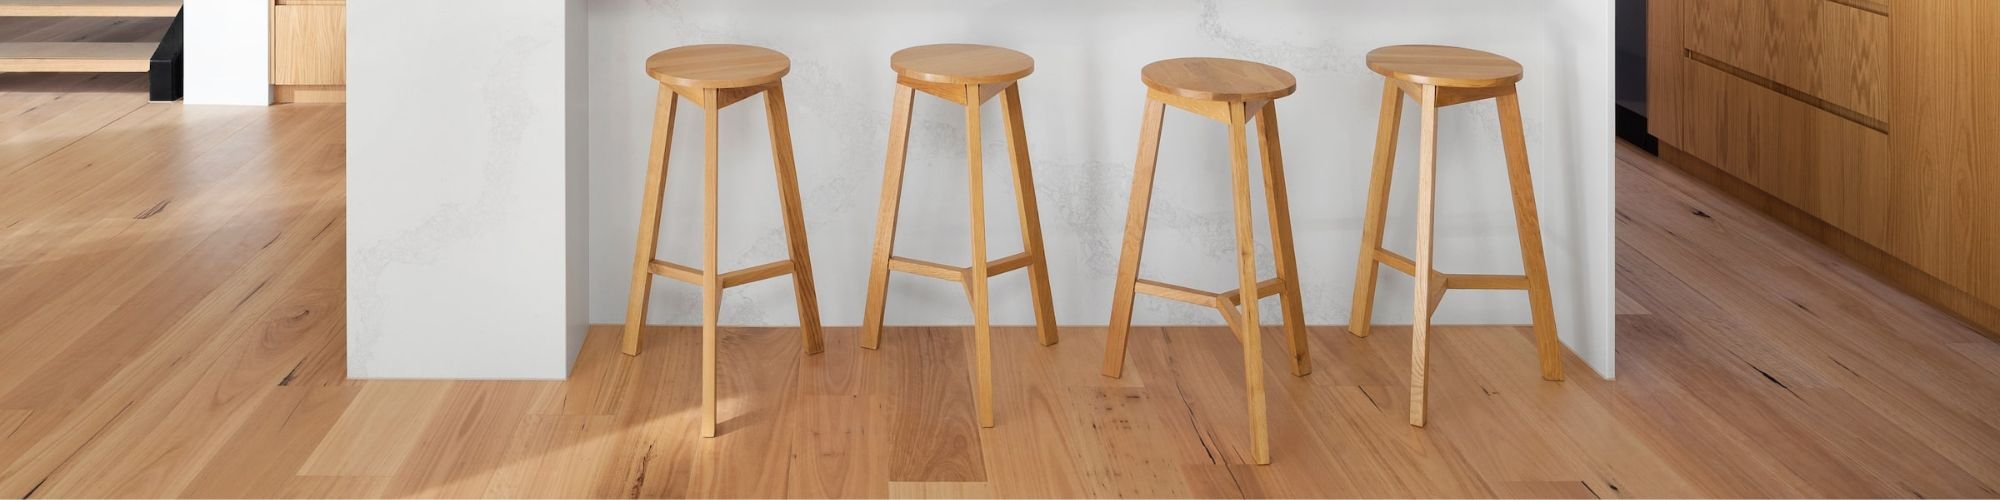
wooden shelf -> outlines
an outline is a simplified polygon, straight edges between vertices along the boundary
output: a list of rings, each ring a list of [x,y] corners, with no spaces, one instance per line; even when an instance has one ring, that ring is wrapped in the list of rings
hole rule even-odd
[[[174,17],[181,8],[181,0],[0,0],[0,16],[39,17]]]
[[[31,43],[0,43],[0,72],[145,72],[149,70],[150,58],[159,44],[150,42],[128,43],[86,42],[35,42]]]

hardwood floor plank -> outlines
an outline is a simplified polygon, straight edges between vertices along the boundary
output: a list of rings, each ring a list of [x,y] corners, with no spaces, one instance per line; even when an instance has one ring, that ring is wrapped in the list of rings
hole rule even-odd
[[[793,329],[725,328],[720,335],[717,437],[699,440],[694,446],[692,477],[688,495],[696,497],[744,496],[772,498],[786,494],[788,472],[777,464],[788,463],[792,444],[799,434],[791,413],[800,411],[795,403],[803,353],[799,337]],[[695,380],[691,376],[680,380]]]
[[[254,322],[238,330],[243,334],[220,348],[221,354],[209,368],[182,373],[196,376],[184,395],[165,391],[145,396],[129,408],[131,417],[99,434],[97,442],[130,443],[123,446],[95,446],[84,449],[66,462],[67,470],[90,472],[57,474],[41,487],[52,495],[91,497],[143,496],[148,491],[183,489],[202,465],[221,452],[230,434],[247,425],[258,404],[274,394],[287,371],[313,348],[312,340],[332,336],[345,313],[343,289],[318,284],[337,276],[343,257],[341,239],[325,238],[298,270],[307,271],[292,278],[293,285],[271,293],[277,299],[261,311],[239,311]]]
[[[401,470],[404,462],[414,451],[425,427],[415,423],[428,422],[437,417],[450,389],[450,384],[427,381],[369,381],[297,471],[299,476],[392,476]]]
[[[559,387],[560,383],[546,382],[465,381],[454,383],[446,401],[416,440],[414,451],[382,492],[388,497],[475,498],[485,495],[493,475],[509,462],[508,444],[514,442],[534,403]]]
[[[881,347],[870,356],[864,353],[864,362],[881,363],[881,393],[888,401],[889,414],[875,416],[889,420],[890,457],[889,480],[901,482],[984,482],[987,478],[975,414],[972,388],[969,337],[965,328],[912,328],[898,329],[896,336],[885,336]]]
[[[878,415],[886,415],[890,410],[874,382],[882,379],[878,366],[862,360],[873,352],[859,349],[859,330],[855,328],[828,328],[823,331],[825,350],[820,354],[804,357],[797,397],[799,410],[789,414],[791,422],[785,424],[798,430],[798,438],[792,444],[787,465],[786,496],[817,498],[882,498],[890,496],[888,485],[890,454],[889,423]]]
[[[0,411],[0,439],[9,438],[29,416],[33,410],[19,409],[6,409]]]
[[[616,430],[616,418],[608,415],[530,415],[525,418],[515,432],[515,446],[509,450],[488,483],[482,496],[498,498],[545,498],[565,496],[565,492],[589,491],[604,474],[617,472],[604,467],[605,462],[592,459],[610,453],[610,440],[601,438]]]
[[[299,468],[360,392],[359,385],[326,387],[289,386],[277,389],[252,411],[244,426],[233,433],[221,452],[202,464],[180,496],[206,498],[245,498],[284,490],[296,477]]]
[[[242,268],[218,289],[226,292],[207,295],[181,319],[163,330],[147,349],[128,359],[102,358],[113,364],[98,376],[94,389],[54,400],[75,408],[67,413],[50,412],[50,419],[28,433],[39,441],[0,443],[0,460],[10,463],[0,473],[0,491],[26,493],[42,482],[63,463],[135,408],[142,410],[171,408],[163,404],[137,406],[143,400],[172,401],[191,390],[207,368],[230,352],[229,345],[248,333],[262,316],[259,312],[275,305],[285,293],[258,294],[265,286],[276,285],[282,291],[311,271],[327,271],[297,264],[300,255],[313,255],[308,249],[316,246],[324,251],[340,247],[341,237],[318,238],[319,233],[300,230],[268,242],[270,250],[241,263]],[[303,219],[295,225],[321,227],[331,224]],[[318,206],[337,205],[339,200],[323,200]],[[69,365],[51,365],[67,370]],[[145,414],[133,414],[143,420]]]
[[[983,482],[919,482],[893,481],[888,484],[889,498],[896,499],[925,499],[930,498],[953,499],[976,499],[997,498],[990,484]]]

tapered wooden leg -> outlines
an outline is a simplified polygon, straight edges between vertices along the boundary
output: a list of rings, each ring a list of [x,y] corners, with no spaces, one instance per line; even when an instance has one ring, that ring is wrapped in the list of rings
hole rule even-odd
[[[971,226],[971,272],[968,280],[974,324],[976,394],[979,426],[994,427],[992,373],[992,357],[990,331],[988,268],[984,198],[980,103],[973,99],[965,107],[967,141],[969,198]],[[967,85],[966,96],[977,96],[980,88],[976,85]]]
[[[1273,240],[1272,246],[1275,262],[1283,287],[1279,295],[1289,350],[1293,360],[1292,373],[1296,376],[1309,375],[1312,370],[1302,304],[1289,208],[1288,192],[1285,181],[1275,101],[1268,101],[1258,116],[1259,151],[1263,166],[1269,218]]]
[[[1247,111],[1244,103],[1230,103],[1230,123],[1232,175],[1234,190],[1239,266],[1241,313],[1243,355],[1253,460],[1258,464],[1270,464],[1269,435],[1267,422],[1258,307],[1258,282],[1255,255],[1254,229],[1252,225],[1253,213],[1246,127]]]
[[[1412,346],[1410,410],[1410,425],[1420,427],[1424,425],[1427,406],[1426,394],[1428,358],[1428,342],[1434,305],[1433,298],[1434,276],[1433,249],[1437,129],[1437,86],[1424,85],[1420,99],[1421,128],[1418,197],[1416,216],[1417,233],[1414,259],[1414,316],[1412,326]]]
[[[1370,332],[1377,279],[1380,263],[1376,258],[1377,250],[1381,248],[1396,154],[1403,100],[1401,90],[1392,81],[1385,79],[1381,111],[1378,121],[1378,135],[1375,146],[1374,159],[1363,223],[1349,327],[1350,334],[1365,338]]]
[[[1119,270],[1116,278],[1111,317],[1108,327],[1107,344],[1102,374],[1114,378],[1121,377],[1127,346],[1137,277],[1142,253],[1165,105],[1149,98],[1146,102],[1137,158],[1132,179],[1133,184],[1122,247]]]
[[[1022,113],[1018,81],[1009,85],[1001,95],[1001,108],[1007,129],[1007,142],[1009,155],[1014,171],[1014,181],[1023,242],[1023,251],[1031,254],[1032,262],[1027,269],[1039,340],[1042,345],[1054,345],[1059,341],[1058,326],[1055,316],[1047,263],[1032,174],[1032,170]]]
[[[788,121],[788,116],[782,85],[778,84],[765,91],[765,97],[768,127],[770,132],[779,193],[791,264],[804,351],[809,354],[818,353],[824,349],[809,251]]]
[[[871,264],[860,346],[875,350],[879,345],[890,273],[889,264],[893,251],[907,147],[911,112],[915,91],[911,87],[898,85],[894,98],[880,206],[878,213],[877,231]]]
[[[1556,325],[1538,217],[1521,119],[1518,94],[1510,93],[1498,97],[1499,116],[1504,147],[1507,160],[1518,235],[1523,260],[1542,375],[1545,380],[1558,381],[1564,379],[1561,358],[1561,347]]]
[[[703,437],[715,437],[717,424],[716,385],[719,311],[722,289],[719,278],[717,245],[718,235],[719,183],[719,110],[713,107],[705,109],[705,146],[706,150],[704,196],[704,245],[701,288],[702,292],[702,389],[701,432]],[[704,89],[704,102],[717,103],[717,90]]]
[[[644,194],[628,303],[628,312],[622,334],[622,352],[628,355],[638,355],[640,338],[647,316],[653,275],[650,270],[650,262],[655,259],[658,243],[659,224],[663,209],[662,202],[670,147],[678,96],[665,86],[661,86],[659,91]]]

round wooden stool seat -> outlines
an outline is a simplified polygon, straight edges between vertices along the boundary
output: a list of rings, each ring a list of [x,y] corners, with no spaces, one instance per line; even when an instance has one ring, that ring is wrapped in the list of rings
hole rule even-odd
[[[898,51],[891,56],[891,67],[902,77],[926,82],[948,84],[982,84],[1011,82],[1029,75],[1034,69],[1033,58],[1021,52],[999,47],[971,44],[937,44],[912,47]]]
[[[1152,90],[1193,100],[1234,102],[1269,100],[1288,96],[1296,90],[1296,80],[1289,72],[1272,66],[1254,62],[1230,59],[1197,57],[1163,60],[1149,64],[1142,69],[1142,81]]]
[[[1372,70],[1386,77],[1426,85],[1457,88],[1485,88],[1509,85],[1522,80],[1523,68],[1519,63],[1506,57],[1482,51],[1457,47],[1430,45],[1398,45],[1375,49],[1366,56],[1367,65]]]
[[[647,74],[664,84],[690,88],[714,88],[718,89],[752,87],[776,82],[789,72],[789,58],[774,50],[754,46],[727,44],[709,44],[677,47],[655,53],[646,60]]]

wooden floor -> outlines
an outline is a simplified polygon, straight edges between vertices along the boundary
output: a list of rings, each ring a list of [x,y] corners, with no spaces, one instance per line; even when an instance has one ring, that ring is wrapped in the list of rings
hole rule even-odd
[[[735,328],[723,333],[720,437],[697,438],[697,328],[655,328],[641,357],[619,356],[615,329],[596,329],[570,382],[345,381],[343,369],[343,110],[331,106],[207,107],[144,103],[142,75],[0,75],[0,497],[625,497],[629,496],[1058,497],[1076,496],[1207,497],[1389,496],[1636,497],[1739,496],[1994,497],[2000,485],[2000,345],[1886,287],[1769,221],[1626,148],[1618,161],[1619,380],[1599,381],[1572,357],[1570,382],[1542,382],[1526,330],[1512,327],[1446,327],[1434,338],[1431,427],[1405,425],[1407,329],[1387,327],[1362,340],[1331,327],[1312,329],[1316,374],[1291,377],[1282,351],[1267,352],[1274,463],[1250,466],[1236,341],[1222,328],[1139,328],[1125,379],[1099,377],[1102,328],[1065,328],[1062,344],[1042,348],[1025,328],[996,332],[998,427],[974,425],[967,328],[894,328],[879,351],[858,350],[854,328],[829,329],[825,354],[802,357],[795,333]]]

